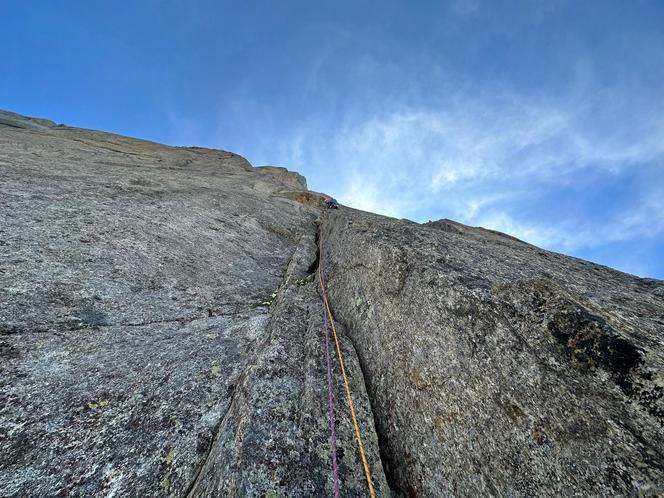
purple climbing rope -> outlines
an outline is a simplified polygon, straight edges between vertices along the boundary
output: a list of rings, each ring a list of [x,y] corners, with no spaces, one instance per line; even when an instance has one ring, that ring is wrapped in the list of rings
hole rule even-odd
[[[332,382],[332,373],[329,343],[329,327],[327,314],[324,309],[325,356],[326,354],[327,370],[328,396],[328,414],[330,433],[330,441],[334,487],[334,494],[335,498],[339,498],[340,494],[339,476],[337,460],[336,431],[335,424],[334,401]]]

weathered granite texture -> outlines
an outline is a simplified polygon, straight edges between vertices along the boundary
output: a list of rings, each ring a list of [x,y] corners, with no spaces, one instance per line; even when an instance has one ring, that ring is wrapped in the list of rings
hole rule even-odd
[[[304,177],[278,167],[255,168],[234,153],[196,148],[176,148],[110,134],[72,128],[0,111],[0,497],[82,496],[275,497],[333,496],[327,414],[327,387],[317,266],[323,260],[363,437],[378,496],[650,496],[664,493],[664,281],[637,278],[594,264],[539,249],[504,234],[444,220],[422,225],[348,209],[322,211],[323,194],[307,191]],[[338,367],[334,363],[340,473],[343,497],[368,496]]]
[[[498,233],[445,221],[422,225],[346,209],[329,212],[322,226],[322,249],[327,260],[331,301],[337,319],[344,323],[357,350],[376,419],[384,465],[391,486],[411,496],[615,496],[652,495],[664,492],[664,302],[662,281],[642,279],[587,262],[545,251]]]
[[[331,488],[327,416],[327,383],[322,361],[322,307],[310,269],[316,260],[315,231],[320,210],[285,198],[280,193],[307,189],[303,177],[278,167],[254,168],[237,154],[193,148],[177,148],[0,113],[0,496],[313,496]],[[362,496],[366,488],[340,390],[338,394],[339,439],[345,496]],[[371,411],[354,351],[345,344],[375,478],[385,490]]]

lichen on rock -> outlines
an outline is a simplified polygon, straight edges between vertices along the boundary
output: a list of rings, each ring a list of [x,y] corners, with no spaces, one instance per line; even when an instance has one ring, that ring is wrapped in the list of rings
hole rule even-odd
[[[308,191],[303,177],[280,167],[255,168],[236,153],[192,147],[171,147],[0,111],[0,496],[48,496],[332,496],[334,489],[328,427],[328,396],[318,269],[323,257],[330,300],[377,496],[644,496],[664,493],[664,345],[664,281],[633,277],[592,263],[541,250],[507,235],[446,220],[421,225],[346,208],[325,211],[322,194]],[[333,367],[338,461],[343,497],[367,496],[367,487],[337,363]]]

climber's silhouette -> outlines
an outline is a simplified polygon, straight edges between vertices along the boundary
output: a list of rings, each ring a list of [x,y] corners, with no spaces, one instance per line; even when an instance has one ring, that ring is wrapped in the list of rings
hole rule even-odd
[[[338,209],[339,207],[337,200],[331,197],[326,197],[325,200],[325,204],[328,209]]]

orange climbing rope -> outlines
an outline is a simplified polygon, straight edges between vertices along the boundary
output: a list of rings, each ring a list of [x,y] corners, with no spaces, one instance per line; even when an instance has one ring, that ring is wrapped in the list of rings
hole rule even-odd
[[[327,293],[322,269],[323,265],[323,242],[321,237],[319,243],[320,250],[318,271],[324,305],[331,326],[341,372],[347,397],[347,400],[354,428],[361,459],[368,486],[370,497],[375,498],[375,493],[371,474],[366,457],[359,426],[357,420],[353,401],[346,373],[345,366],[333,318],[327,297]]]

